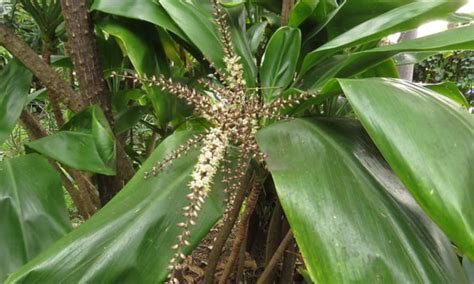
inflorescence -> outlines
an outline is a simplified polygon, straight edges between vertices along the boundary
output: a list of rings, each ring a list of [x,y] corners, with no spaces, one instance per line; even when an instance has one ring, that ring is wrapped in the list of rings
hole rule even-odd
[[[224,48],[224,56],[225,70],[216,69],[216,77],[220,79],[220,84],[204,80],[199,81],[203,86],[215,95],[215,99],[196,90],[175,82],[162,76],[149,78],[145,76],[141,78],[137,75],[119,75],[114,72],[112,76],[130,79],[148,86],[157,86],[193,105],[196,113],[209,120],[212,126],[206,133],[195,136],[172,152],[163,160],[153,166],[151,170],[145,174],[145,179],[155,176],[174,160],[183,155],[194,147],[201,146],[197,164],[193,169],[189,186],[190,192],[187,196],[189,203],[182,209],[185,220],[177,224],[181,231],[177,238],[177,242],[173,247],[175,253],[169,264],[169,283],[178,283],[175,272],[182,268],[180,263],[186,258],[183,250],[186,246],[190,246],[189,238],[191,234],[190,227],[195,225],[202,206],[210,190],[216,173],[220,171],[224,173],[223,181],[226,185],[227,199],[227,208],[231,207],[235,194],[241,187],[241,181],[245,175],[249,159],[255,158],[263,162],[264,155],[259,151],[255,136],[262,120],[278,120],[286,117],[279,112],[282,108],[294,106],[305,100],[315,97],[315,93],[305,93],[285,98],[279,97],[269,104],[262,103],[255,89],[247,88],[240,58],[234,50],[230,33],[227,26],[225,14],[215,0],[210,0],[214,10],[214,17]],[[231,170],[228,154],[231,146],[236,148],[238,153],[236,168]]]

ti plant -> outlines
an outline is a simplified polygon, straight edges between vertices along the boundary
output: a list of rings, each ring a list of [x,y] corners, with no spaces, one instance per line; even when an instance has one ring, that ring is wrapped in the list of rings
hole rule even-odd
[[[34,252],[17,257],[10,252],[11,266],[0,274],[9,283],[149,283],[214,282],[217,274],[220,282],[293,283],[299,274],[316,283],[468,283],[474,257],[474,205],[472,165],[474,160],[474,120],[461,93],[451,83],[425,85],[401,80],[395,65],[411,63],[428,54],[456,49],[474,50],[474,24],[464,24],[438,34],[389,45],[379,44],[390,34],[407,31],[434,19],[466,19],[451,15],[466,2],[458,0],[406,1],[343,0],[296,1],[137,0],[133,1],[95,0],[91,5],[105,79],[112,94],[114,129],[127,145],[128,154],[133,157],[138,172],[113,199],[80,226],[68,233],[57,194],[53,196],[57,211],[35,211],[36,216],[50,216],[46,224],[54,228],[65,227]],[[105,175],[114,175],[115,145],[110,139],[112,131],[98,105],[76,113],[58,132],[26,145],[29,149],[69,167]],[[22,183],[20,171],[43,159],[37,154],[0,163],[0,188],[35,190],[34,182]],[[13,60],[0,84],[11,101],[15,92],[26,92],[31,77]],[[18,222],[9,222],[9,228],[23,238],[0,235],[12,243],[22,243],[26,249],[38,247],[15,225],[32,223],[18,212]],[[146,151],[137,151],[136,134],[144,124],[152,134]],[[36,201],[41,209],[47,202],[38,195],[16,197],[21,202]],[[59,178],[43,167],[53,189],[60,187]],[[206,251],[205,261],[198,264],[192,250]],[[247,258],[256,263],[256,269],[242,273]],[[190,268],[200,265],[206,272],[197,276]],[[61,151],[75,146],[80,154]],[[10,117],[3,123],[11,128],[15,121]],[[49,183],[35,174],[44,188]],[[212,250],[201,244],[211,241]],[[16,190],[5,195],[20,196]]]
[[[207,89],[210,95],[203,94],[199,91],[174,82],[161,76],[157,78],[138,78],[134,76],[113,74],[113,75],[138,81],[151,87],[158,86],[180,98],[184,99],[189,105],[193,105],[195,112],[208,120],[212,126],[203,134],[192,138],[153,167],[150,172],[145,173],[145,179],[155,176],[174,160],[179,158],[199,143],[203,144],[200,150],[197,163],[192,172],[189,186],[190,192],[187,196],[189,203],[182,209],[186,221],[176,224],[183,230],[177,237],[178,243],[172,246],[176,252],[170,262],[170,278],[172,283],[180,283],[175,275],[176,270],[181,268],[180,264],[186,257],[183,252],[183,246],[192,246],[188,239],[191,233],[189,226],[196,225],[200,210],[207,197],[213,183],[216,173],[220,170],[225,173],[226,192],[228,195],[226,208],[233,208],[236,192],[242,189],[242,180],[245,176],[248,160],[252,158],[256,158],[263,163],[263,155],[259,150],[256,139],[256,134],[262,122],[283,118],[278,112],[283,106],[292,106],[317,95],[302,94],[298,97],[280,98],[268,104],[263,103],[262,92],[257,92],[257,88],[248,88],[245,81],[243,67],[240,56],[235,51],[225,14],[219,4],[215,1],[211,1],[214,10],[213,14],[224,50],[225,69],[216,69],[215,77],[220,79],[219,84],[208,81],[201,82]],[[236,147],[238,154],[236,171],[230,168],[230,147]]]

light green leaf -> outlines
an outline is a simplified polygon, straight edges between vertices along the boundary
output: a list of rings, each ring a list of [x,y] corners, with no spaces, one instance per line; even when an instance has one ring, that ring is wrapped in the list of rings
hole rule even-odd
[[[301,44],[301,32],[299,29],[286,26],[278,29],[270,39],[267,45],[263,59],[262,65],[260,71],[260,77],[265,99],[270,100],[282,92],[290,83],[293,79],[300,52]]]
[[[4,70],[0,74],[0,145],[7,139],[14,127],[22,111],[24,106],[28,101],[28,94],[32,78],[32,74],[17,60],[13,59],[6,65]]]
[[[173,150],[190,138],[190,132],[180,132],[174,134],[160,144],[133,179],[107,205],[81,226],[60,240],[46,251],[10,276],[6,283],[57,283],[61,282],[74,283],[114,283],[118,282],[149,283],[163,283],[168,275],[167,266],[175,251],[170,247],[176,243],[176,238],[180,231],[176,224],[184,220],[181,209],[189,203],[186,197],[189,192],[190,175],[197,160],[198,149],[191,150],[188,154],[176,160],[157,176],[144,180],[144,173],[150,170],[157,162],[162,160]],[[197,224],[191,227],[191,247],[187,247],[186,253],[196,246],[220,217],[223,212],[223,185],[218,178],[200,213]]]
[[[0,256],[0,282],[3,282],[8,274],[13,272],[18,268],[47,248],[53,243],[70,231],[70,224],[63,195],[62,187],[59,175],[45,159],[36,154],[33,154],[0,162]]]
[[[420,209],[389,168],[359,124],[351,120],[325,120],[297,119],[275,124],[260,131],[257,138],[261,148],[268,156],[267,162],[276,186],[277,193],[304,259],[305,264],[314,282],[319,283],[467,283],[464,274],[448,240]]]
[[[71,119],[59,132],[37,140],[27,143],[27,147],[52,159],[56,160],[69,167],[82,170],[108,175],[115,175],[115,138],[100,107],[93,106],[86,109]]]
[[[471,207],[474,203],[472,166],[474,159],[474,119],[464,108],[437,93],[402,80],[373,78],[369,79],[353,80],[349,79],[339,80],[342,88],[357,115],[382,154],[423,209],[458,247],[461,251],[474,259],[474,211]]]
[[[423,87],[427,88],[436,92],[454,101],[460,105],[468,109],[470,106],[466,98],[458,88],[455,83],[451,82],[442,82],[444,83],[434,84],[424,84]]]
[[[380,39],[385,36],[398,32],[415,28],[424,22],[438,18],[446,15],[462,6],[465,1],[459,0],[435,0],[431,1],[416,1],[391,10],[381,15],[364,22],[344,33],[326,43],[306,56],[303,63],[301,73],[305,73],[324,59],[348,47],[354,46]]]

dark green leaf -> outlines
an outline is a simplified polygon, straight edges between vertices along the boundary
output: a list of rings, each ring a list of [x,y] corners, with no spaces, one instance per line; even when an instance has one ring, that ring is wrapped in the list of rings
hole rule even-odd
[[[474,119],[465,109],[437,93],[402,80],[373,78],[357,80],[344,79],[339,81],[343,90],[357,115],[382,154],[420,205],[458,247],[461,251],[474,258],[474,211],[471,207],[474,203],[472,166],[474,159]]]
[[[7,139],[14,127],[24,107],[28,100],[28,94],[32,78],[31,73],[17,60],[13,58],[6,66],[0,75],[0,145]]]
[[[84,110],[72,119],[58,132],[49,136],[27,143],[27,147],[52,159],[56,160],[69,167],[82,170],[109,175],[115,175],[115,138],[100,107],[94,106]]]
[[[62,187],[59,175],[45,159],[36,154],[33,154],[0,162],[0,256],[0,280],[2,284],[8,273],[14,272],[18,268],[47,248],[54,242],[66,234],[70,229],[70,224],[63,195]]]
[[[293,79],[300,52],[301,44],[301,32],[299,29],[286,26],[277,30],[270,39],[265,52],[260,72],[261,85],[266,99],[269,100],[281,93],[290,83]]]
[[[363,130],[359,123],[351,120],[310,120],[296,119],[291,121],[275,124],[261,131],[258,135],[259,145],[268,156],[267,162],[275,183],[279,198],[292,229],[310,275],[315,283],[467,283],[464,274],[448,240],[426,216],[389,168]]]
[[[115,128],[116,134],[120,134],[128,130],[136,125],[139,121],[142,116],[146,113],[147,109],[146,107],[140,106],[135,106],[127,109],[119,113],[115,118]]]
[[[168,275],[167,266],[175,251],[170,247],[176,243],[176,238],[180,231],[176,224],[184,219],[181,209],[189,203],[186,197],[189,192],[188,185],[199,151],[195,149],[179,159],[175,160],[169,167],[155,177],[144,180],[145,171],[149,171],[153,166],[190,137],[189,131],[174,134],[162,143],[145,163],[142,168],[120,193],[95,215],[81,226],[59,241],[48,250],[13,274],[5,283],[115,283],[119,282],[132,283],[162,283]],[[197,245],[223,213],[223,184],[216,182],[199,216],[197,225],[192,227],[191,241],[193,247]],[[186,253],[192,248],[188,247]]]
[[[170,31],[185,40],[187,40],[187,38],[183,32],[169,16],[163,8],[163,7],[154,1],[150,0],[94,0],[91,9],[96,10],[115,15],[146,21],[157,25],[165,29]]]
[[[314,10],[317,6],[319,2],[319,0],[298,0],[298,1],[294,6],[291,11],[289,15],[289,20],[288,25],[293,27],[297,27],[302,23],[312,14]]]

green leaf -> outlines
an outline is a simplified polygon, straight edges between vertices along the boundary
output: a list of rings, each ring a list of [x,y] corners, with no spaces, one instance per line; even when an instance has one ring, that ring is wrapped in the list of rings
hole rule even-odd
[[[191,41],[205,56],[210,61],[218,68],[224,69],[225,67],[223,59],[224,55],[223,46],[221,42],[217,27],[212,15],[212,8],[209,1],[194,0],[186,1],[164,0],[160,0],[161,5],[163,6],[170,16],[185,33],[189,37]],[[237,53],[241,58],[241,62],[244,68],[244,74],[248,86],[253,87],[256,81],[256,67],[250,51],[249,44],[245,37],[245,31],[237,18],[240,14],[239,11],[242,11],[242,6],[227,10],[231,17],[227,21],[230,25],[229,29],[231,33],[233,42]]]
[[[163,7],[154,1],[150,0],[123,0],[119,1],[113,0],[94,0],[91,7],[91,10],[96,10],[115,15],[146,21],[157,25],[177,35],[186,41],[189,41],[186,36],[182,31],[170,17],[163,8]]]
[[[260,147],[268,156],[267,162],[275,183],[278,196],[292,229],[308,270],[315,283],[467,283],[464,274],[448,240],[424,214],[385,163],[359,123],[351,120],[324,120],[296,119],[275,124],[260,131],[257,136]]]
[[[389,11],[381,15],[362,23],[333,39],[307,55],[304,60],[302,67],[301,73],[305,73],[324,59],[346,48],[373,41],[394,33],[415,28],[421,24],[427,21],[438,18],[458,9],[465,2],[460,0],[434,0],[432,1],[419,1],[408,4]]]
[[[0,252],[0,283],[4,281],[6,276],[50,246],[50,245],[70,231],[70,224],[64,200],[61,182],[59,175],[45,159],[36,154],[33,154],[0,162]]]
[[[289,18],[288,25],[293,27],[297,27],[307,19],[313,12],[319,3],[319,0],[298,0],[298,1],[294,6],[291,11],[289,15]]]
[[[451,82],[442,82],[444,83],[434,84],[424,84],[423,87],[427,88],[436,92],[454,101],[460,105],[468,109],[470,106],[466,98],[458,88],[455,83]]]
[[[56,160],[69,167],[106,175],[115,175],[115,138],[100,107],[93,106],[86,109],[71,119],[59,132],[37,140],[27,143],[27,147],[52,159]]]
[[[474,259],[474,211],[471,207],[474,203],[472,165],[474,156],[474,119],[465,109],[437,93],[402,80],[373,78],[373,79],[352,80],[348,79],[339,80],[342,88],[357,115],[382,154],[423,209],[458,247],[461,251]]]
[[[193,168],[197,160],[198,149],[191,150],[188,154],[176,160],[166,169],[155,177],[144,180],[144,173],[150,170],[157,162],[162,160],[173,150],[184,143],[190,136],[190,132],[177,132],[161,143],[134,178],[103,208],[85,223],[59,241],[48,250],[13,274],[5,283],[57,283],[61,282],[74,283],[114,283],[118,282],[149,283],[163,283],[167,276],[167,266],[175,251],[170,247],[176,243],[176,238],[180,231],[176,224],[184,219],[181,209],[189,203],[186,197],[189,192],[188,185]],[[204,204],[196,225],[191,227],[191,239],[192,247],[196,246],[220,217],[223,212],[223,185],[218,178],[207,200]],[[186,253],[190,252],[191,247],[187,247]]]
[[[5,67],[5,68],[0,74],[0,145],[7,139],[14,127],[24,107],[28,100],[28,94],[32,78],[32,74],[16,59],[12,59]]]
[[[286,26],[278,29],[270,39],[266,48],[260,72],[260,77],[264,95],[267,100],[270,100],[279,94],[289,85],[293,78],[300,53],[301,43],[301,32],[299,29]]]
[[[184,32],[195,46],[204,54],[207,59],[213,63],[219,68],[223,68],[225,67],[223,59],[223,47],[220,41],[216,25],[214,22],[212,17],[210,4],[206,1],[193,0],[187,1],[165,0],[159,0],[160,3],[169,15]]]
[[[258,49],[264,38],[265,32],[266,26],[267,28],[268,22],[266,21],[262,22],[260,22],[253,25],[247,30],[247,35],[250,47],[252,54],[256,54]]]
[[[401,52],[407,52],[412,51],[416,52],[433,51],[443,51],[465,49],[474,49],[474,25],[459,27],[461,28],[452,29],[436,34],[392,45],[380,47],[347,55],[337,55],[323,61],[316,67],[311,69],[303,78],[304,89],[315,89],[326,83],[328,79],[337,78],[341,78],[353,76],[378,64]],[[315,78],[314,74],[321,74]],[[331,62],[330,66],[325,62]]]
[[[118,114],[115,118],[115,128],[116,134],[121,134],[135,126],[139,121],[142,116],[146,113],[147,109],[146,107],[140,106],[135,106],[128,108]]]
[[[111,19],[99,21],[98,25],[101,29],[117,38],[122,44],[132,64],[140,76],[148,75],[146,76],[158,75],[162,72],[160,66],[167,69],[164,74],[169,73],[166,60],[162,60],[165,56],[163,50],[158,50],[154,47],[160,45],[149,38],[154,36],[158,39],[158,35],[152,27],[138,24],[133,22],[119,21]],[[147,92],[158,119],[160,123],[165,124],[173,119],[175,100],[174,96],[166,92],[161,91],[159,87],[154,87],[144,86]]]
[[[229,17],[228,20],[230,33],[231,33],[235,49],[238,54],[241,58],[240,61],[244,67],[244,74],[247,86],[251,88],[256,86],[257,79],[257,68],[253,54],[251,48],[250,43],[247,38],[246,29],[245,16],[247,12],[246,11],[244,6],[239,6],[241,7],[230,8],[226,10]]]

